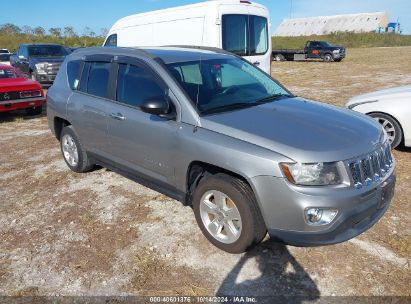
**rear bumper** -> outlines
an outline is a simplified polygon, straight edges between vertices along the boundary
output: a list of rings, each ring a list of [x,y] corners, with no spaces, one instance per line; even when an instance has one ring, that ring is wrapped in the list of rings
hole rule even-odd
[[[383,215],[389,207],[396,181],[395,171],[392,171],[380,184],[368,189],[358,190],[353,188],[345,189],[312,189],[305,192],[291,185],[282,178],[257,177],[258,183],[253,185],[270,237],[283,243],[298,246],[308,246],[325,245],[339,243],[355,237],[372,227]],[[309,225],[304,218],[304,213],[307,208],[330,208],[338,210],[337,216],[330,224],[319,226]]]
[[[27,101],[14,101],[6,102],[4,101],[0,102],[0,112],[8,112],[17,110],[21,110],[39,107],[45,103],[45,99],[43,97],[42,99],[38,99]]]

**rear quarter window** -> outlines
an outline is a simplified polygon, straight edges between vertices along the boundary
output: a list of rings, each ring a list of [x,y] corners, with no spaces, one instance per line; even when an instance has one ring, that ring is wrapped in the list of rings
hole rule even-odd
[[[67,65],[67,76],[69,85],[72,90],[77,90],[79,84],[80,78],[79,80],[80,75],[80,71],[82,64],[82,62],[80,61],[69,61]]]

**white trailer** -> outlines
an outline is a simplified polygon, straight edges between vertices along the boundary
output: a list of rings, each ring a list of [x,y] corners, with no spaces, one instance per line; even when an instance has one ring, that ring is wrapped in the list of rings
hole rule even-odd
[[[177,45],[184,45],[214,47],[221,48],[243,57],[269,74],[271,67],[271,44],[269,10],[264,6],[250,1],[238,0],[216,0],[132,15],[118,20],[111,28],[103,46],[137,47]]]

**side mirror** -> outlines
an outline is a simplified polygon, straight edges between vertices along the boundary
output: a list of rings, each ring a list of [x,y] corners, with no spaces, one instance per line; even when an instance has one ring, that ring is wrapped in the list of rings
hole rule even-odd
[[[170,105],[168,101],[163,97],[158,97],[160,98],[152,98],[147,100],[142,103],[140,107],[143,112],[151,114],[160,116],[161,117],[167,117],[170,112]]]

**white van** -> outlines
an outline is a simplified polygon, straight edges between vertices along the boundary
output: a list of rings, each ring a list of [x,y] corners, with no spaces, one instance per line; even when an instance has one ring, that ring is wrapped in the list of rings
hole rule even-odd
[[[117,46],[124,47],[147,46],[184,45],[216,47],[229,51],[243,57],[270,75],[272,46],[271,47],[269,11],[265,6],[250,1],[240,0],[217,0],[132,15],[121,19],[112,26],[103,46]]]

